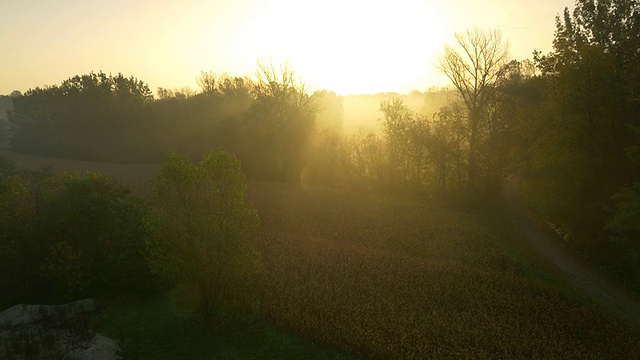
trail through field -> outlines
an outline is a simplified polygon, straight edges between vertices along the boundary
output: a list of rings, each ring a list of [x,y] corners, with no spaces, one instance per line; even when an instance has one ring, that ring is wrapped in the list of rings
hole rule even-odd
[[[532,219],[522,201],[518,188],[518,177],[512,175],[506,179],[503,189],[503,203],[511,221],[531,247],[548,260],[558,269],[576,286],[587,293],[593,298],[602,304],[613,313],[624,319],[636,328],[640,330],[640,304],[624,291],[618,287],[611,284],[604,278],[586,266],[559,246],[551,234]]]

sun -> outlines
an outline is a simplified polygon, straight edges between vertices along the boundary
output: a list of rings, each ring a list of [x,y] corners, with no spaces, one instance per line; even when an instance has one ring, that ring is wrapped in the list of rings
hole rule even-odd
[[[440,21],[438,5],[415,0],[408,0],[392,2],[332,0],[310,3],[292,0],[286,1],[270,2],[266,5],[258,6],[245,13],[237,41],[237,48],[244,58],[272,57],[288,59],[298,72],[313,88],[333,90],[340,94],[391,92],[407,92],[413,89],[425,89],[433,84],[436,75],[433,64],[444,43],[446,29]]]

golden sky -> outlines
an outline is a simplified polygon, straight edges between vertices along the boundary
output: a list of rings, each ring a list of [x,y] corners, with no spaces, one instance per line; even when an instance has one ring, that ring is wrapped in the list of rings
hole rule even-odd
[[[554,17],[566,6],[573,8],[574,0],[388,0],[384,1],[328,0],[309,1],[293,0],[9,0],[0,2],[0,94],[7,94],[14,90],[24,91],[32,87],[59,83],[69,77],[95,71],[133,76],[148,83],[154,91],[158,87],[170,88],[188,86],[197,89],[195,79],[201,71],[227,72],[233,75],[253,75],[257,58],[287,59],[313,89],[328,89],[341,93],[407,92],[413,89],[425,90],[432,85],[443,85],[446,79],[432,67],[445,43],[452,41],[454,33],[476,26],[501,29],[511,44],[512,57],[522,59],[530,57],[534,48],[549,52],[554,30]]]

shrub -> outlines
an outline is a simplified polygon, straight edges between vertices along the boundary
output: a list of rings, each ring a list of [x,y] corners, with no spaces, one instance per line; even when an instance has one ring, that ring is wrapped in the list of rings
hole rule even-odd
[[[18,173],[13,169],[4,173],[6,176],[0,177],[0,290],[0,306],[8,306],[30,294],[36,287],[38,265],[42,257],[42,247],[37,240],[36,204],[38,197],[36,173]],[[13,168],[12,164],[5,162],[3,167],[5,169]]]
[[[606,229],[610,232],[610,246],[615,249],[614,255],[614,259],[610,262],[610,266],[616,268],[619,274],[635,283],[637,289],[640,278],[640,182],[636,182],[630,187],[623,188],[611,198],[614,202],[614,207],[609,215],[606,225]]]
[[[49,256],[44,268],[48,276],[70,295],[107,295],[124,290],[137,289],[149,279],[149,272],[143,257],[144,243],[146,237],[145,218],[151,214],[148,206],[131,194],[130,190],[105,175],[88,172],[79,174],[66,173],[55,176],[49,181],[49,187],[41,212],[41,227],[49,245]]]
[[[258,217],[254,208],[245,201],[246,184],[239,160],[225,151],[212,152],[197,164],[178,154],[169,154],[152,185],[154,207],[157,217],[154,225],[155,235],[147,244],[149,265],[154,272],[177,283],[190,283],[196,285],[200,293],[203,314],[209,319],[221,314],[221,310],[227,310],[251,301],[250,290],[254,289],[259,267],[259,252],[255,243]]]

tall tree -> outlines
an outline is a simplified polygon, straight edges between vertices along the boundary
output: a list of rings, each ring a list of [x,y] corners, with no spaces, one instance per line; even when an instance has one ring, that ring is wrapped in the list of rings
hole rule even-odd
[[[121,74],[115,75],[93,73],[71,77],[59,85],[47,86],[28,90],[25,94],[12,96],[13,109],[7,112],[9,121],[13,130],[11,144],[14,150],[79,159],[112,160],[116,158],[121,161],[131,155],[131,149],[135,149],[145,130],[141,123],[147,119],[147,105],[153,98],[151,91],[145,83],[133,77],[126,77]]]
[[[525,187],[538,210],[564,234],[566,239],[607,268],[623,273],[625,266],[639,270],[637,258],[627,256],[631,251],[630,241],[636,230],[625,219],[640,218],[635,207],[630,205],[637,194],[635,184],[640,178],[640,169],[631,155],[639,137],[632,129],[640,126],[640,16],[640,2],[636,0],[577,0],[573,12],[566,8],[556,19],[556,28],[552,50],[549,54],[534,53],[534,60],[540,74],[514,88],[513,101],[517,101],[519,153],[526,161]]]
[[[212,71],[205,72],[201,70],[201,73],[196,80],[198,85],[200,88],[202,93],[205,94],[210,95],[215,93],[217,89],[217,81],[218,77],[216,73]]]
[[[252,109],[252,126],[253,140],[260,148],[261,154],[253,154],[253,161],[259,161],[263,167],[261,176],[279,180],[298,182],[305,164],[304,152],[315,123],[317,108],[316,110],[315,98],[309,91],[308,85],[302,81],[287,61],[277,65],[272,62],[258,61],[257,81],[253,89],[256,100]]]
[[[385,115],[382,120],[383,130],[386,138],[390,179],[392,187],[396,187],[401,184],[405,186],[409,185],[417,189],[423,187],[423,175],[426,165],[427,144],[430,131],[428,122],[425,117],[415,113],[406,106],[401,98],[396,97],[380,103],[380,111]]]
[[[479,173],[479,147],[481,140],[481,133],[487,125],[489,119],[486,115],[487,108],[495,98],[497,84],[505,70],[505,66],[509,60],[509,44],[503,39],[501,31],[495,30],[482,30],[475,28],[462,33],[455,33],[456,43],[452,46],[446,45],[443,53],[436,66],[449,78],[461,97],[468,112],[467,126],[469,134],[468,172],[467,186],[470,194],[477,190]]]
[[[152,183],[153,199],[158,222],[154,225],[155,236],[147,242],[147,258],[152,271],[177,283],[195,283],[202,297],[203,312],[210,319],[229,307],[252,301],[257,289],[257,276],[260,269],[260,256],[256,237],[259,221],[257,212],[245,199],[246,188],[245,177],[241,170],[239,159],[223,150],[209,153],[198,164],[178,154],[168,154],[162,167]]]

